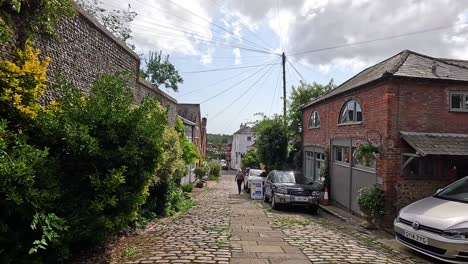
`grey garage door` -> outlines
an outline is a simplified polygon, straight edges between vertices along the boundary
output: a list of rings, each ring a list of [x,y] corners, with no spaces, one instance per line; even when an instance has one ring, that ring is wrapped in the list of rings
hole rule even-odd
[[[352,157],[356,149],[355,145],[357,140],[349,139],[336,139],[332,141],[331,162],[330,178],[331,182],[331,197],[334,201],[347,208],[357,213],[360,213],[356,200],[358,194],[358,190],[363,187],[370,187],[376,183],[375,164],[373,164],[369,167],[363,166]]]

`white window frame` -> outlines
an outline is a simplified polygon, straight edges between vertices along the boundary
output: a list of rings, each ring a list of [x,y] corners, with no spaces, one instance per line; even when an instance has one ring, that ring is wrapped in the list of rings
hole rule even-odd
[[[308,127],[309,129],[316,128],[320,128],[320,116],[318,111],[314,111],[310,114],[309,118]],[[316,115],[314,121],[313,120],[314,115]],[[316,121],[315,122],[315,123],[312,122]]]
[[[454,112],[468,112],[468,103],[467,105],[468,99],[468,92],[458,91],[451,91],[449,94],[449,111]],[[455,95],[461,95],[462,97],[462,108],[453,108],[452,103],[452,96]],[[465,105],[464,109],[463,106],[463,105]]]
[[[360,103],[356,99],[352,99],[347,101],[346,101],[341,108],[338,118],[338,126],[347,125],[361,124],[363,119],[363,109]],[[350,103],[353,103],[354,105],[353,116],[353,121],[342,122],[343,111],[345,110]],[[357,117],[358,117],[356,109],[358,108],[358,105],[361,110],[361,120],[357,121]]]

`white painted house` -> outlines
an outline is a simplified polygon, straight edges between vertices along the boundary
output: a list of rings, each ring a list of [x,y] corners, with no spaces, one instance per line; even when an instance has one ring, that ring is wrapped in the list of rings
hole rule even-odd
[[[251,149],[255,142],[254,134],[253,129],[241,123],[239,130],[233,134],[232,148],[231,151],[231,169],[237,169],[242,167],[241,161],[242,157]]]

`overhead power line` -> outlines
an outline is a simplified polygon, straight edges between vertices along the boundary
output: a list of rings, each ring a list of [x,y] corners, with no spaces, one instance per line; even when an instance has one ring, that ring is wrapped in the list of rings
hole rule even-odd
[[[303,54],[319,52],[321,51],[337,49],[347,47],[360,45],[374,42],[381,41],[398,38],[408,36],[420,34],[437,31],[443,30],[456,27],[457,26],[464,25],[468,24],[467,22],[463,23],[459,23],[448,26],[441,26],[422,30],[416,31],[400,34],[383,37],[374,39],[367,40],[353,43],[338,45],[311,50],[300,52],[290,54],[290,56],[302,55]]]
[[[228,80],[230,80],[243,75],[244,74],[248,72],[253,71],[253,69],[249,69],[239,73],[237,73],[221,80],[217,81],[216,82],[204,87],[190,91],[186,93],[180,95],[180,96],[184,96],[195,92],[203,90],[207,88],[212,87]]]
[[[189,36],[182,34],[175,34],[175,32],[165,31],[158,29],[150,27],[140,25],[136,24],[131,25],[136,26],[142,28],[150,29],[153,31],[149,32],[144,32],[144,34],[149,35],[154,35],[159,37],[160,38],[166,38],[179,40],[186,41],[187,39],[192,40],[199,41],[212,44],[216,44],[213,46],[224,46],[234,48],[238,48],[242,50],[244,50],[261,53],[268,54],[274,54],[272,53],[257,49],[253,49],[231,44],[217,42],[215,41]],[[154,31],[158,31],[164,33],[164,35],[158,34],[154,34]],[[177,36],[175,38],[170,34]]]
[[[207,70],[195,71],[181,72],[181,74],[186,74],[201,73],[217,71],[233,70],[247,68],[253,68],[265,66],[274,65],[279,64],[277,63],[269,63],[271,64],[266,64],[252,65],[246,66],[232,67],[213,69]]]
[[[255,45],[263,49],[268,51],[268,48],[265,47],[247,39],[239,35],[237,35],[233,32],[227,29],[212,22],[208,19],[199,15],[192,11],[184,7],[172,0],[169,0],[170,2],[176,6],[197,17],[222,30],[230,34]]]
[[[253,100],[264,85],[265,83],[268,79],[272,72],[274,72],[273,68],[270,68],[267,76],[266,75],[262,82],[255,91],[253,95],[251,96],[247,102],[234,117],[234,118],[231,122],[231,126],[227,127],[226,125],[226,131],[228,131],[232,128],[233,124],[235,127],[236,123],[236,122],[243,112],[248,109],[248,107]]]
[[[234,100],[227,106],[226,106],[220,111],[212,117],[211,116],[210,120],[214,120],[215,118],[219,116],[225,111],[233,105],[239,100],[249,91],[261,80],[262,80],[265,75],[269,72],[270,72],[273,67],[273,65],[271,65],[269,69],[262,74],[254,83],[250,86],[239,96]]]
[[[202,19],[206,22],[216,27],[217,28],[219,28],[233,36],[238,37],[245,40],[250,43],[251,43],[256,46],[259,46],[261,50],[267,53],[272,53],[266,48],[251,41],[245,39],[228,30],[225,29],[220,26],[213,23],[209,20],[200,16],[172,1],[171,1],[173,4],[185,10],[193,15]],[[195,25],[202,26],[199,24],[195,23],[187,18],[173,13],[162,8],[152,5],[140,0],[133,0],[151,8],[159,10],[164,13],[190,23]],[[220,33],[219,31],[216,31],[212,30],[215,32]]]
[[[201,104],[202,104],[209,101],[230,90],[249,79],[264,69],[270,65],[266,64],[264,64],[266,65],[262,68],[253,73],[247,77],[236,83],[223,90],[215,95],[210,97],[207,99],[201,102]]]
[[[250,26],[241,20],[239,19],[237,19],[235,20],[242,24],[243,24],[248,31],[252,33],[253,36],[265,44],[272,49],[274,49],[269,43],[264,40],[254,32],[250,29]],[[222,10],[223,11],[231,17],[234,17],[230,11],[226,9],[215,0],[213,0],[217,6],[219,6]]]
[[[301,80],[305,82],[306,82],[306,80],[303,76],[289,59],[288,57],[287,61],[296,73],[300,79]]]

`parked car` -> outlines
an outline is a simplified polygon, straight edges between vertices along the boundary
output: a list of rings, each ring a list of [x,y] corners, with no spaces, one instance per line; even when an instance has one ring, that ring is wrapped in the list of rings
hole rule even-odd
[[[221,160],[220,163],[221,169],[226,170],[228,169],[226,160]]]
[[[248,173],[246,174],[245,179],[244,187],[247,192],[250,193],[251,186],[250,181],[253,180],[262,180],[262,188],[265,184],[266,176],[267,176],[264,170],[258,169],[250,169]]]
[[[446,262],[453,263],[468,263],[468,176],[457,181],[443,189],[438,190],[435,195],[423,199],[415,202],[401,209],[397,217],[394,222],[394,228],[396,235],[396,239],[402,244],[416,251]]]
[[[268,203],[271,199],[272,209],[278,209],[278,206],[287,204],[301,206],[309,206],[311,213],[316,214],[319,208],[321,184],[317,182],[310,181],[302,174],[298,172],[273,170],[268,175],[265,184],[264,201]]]

